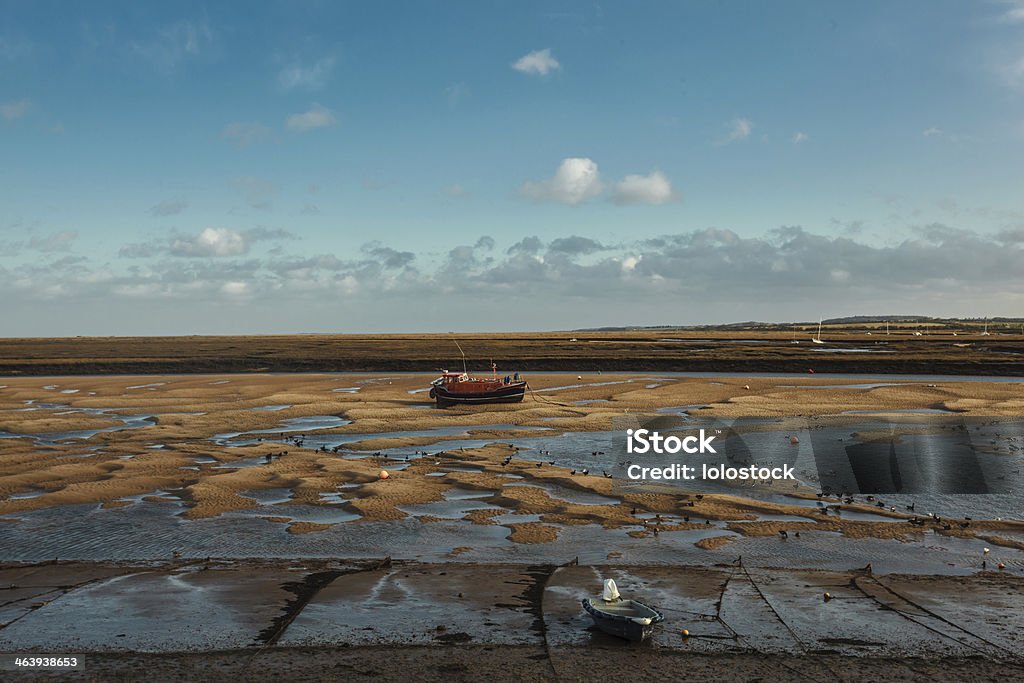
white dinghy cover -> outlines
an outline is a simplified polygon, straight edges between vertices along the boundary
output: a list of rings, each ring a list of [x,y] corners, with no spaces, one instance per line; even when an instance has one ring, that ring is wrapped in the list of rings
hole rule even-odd
[[[602,597],[605,602],[614,602],[620,600],[620,595],[616,585],[613,579],[608,579],[604,581],[603,597]]]

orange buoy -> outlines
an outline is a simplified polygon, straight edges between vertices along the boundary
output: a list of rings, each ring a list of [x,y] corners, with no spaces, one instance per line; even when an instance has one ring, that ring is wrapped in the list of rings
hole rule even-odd
[[[688,630],[689,629],[684,629],[681,631],[681,635],[685,640],[685,638],[689,638],[690,634]]]
[[[825,592],[823,597],[825,602],[831,601],[832,597],[832,596],[829,592]]]
[[[389,472],[385,470],[381,470],[379,476],[380,480],[385,480],[389,478],[390,476]]]

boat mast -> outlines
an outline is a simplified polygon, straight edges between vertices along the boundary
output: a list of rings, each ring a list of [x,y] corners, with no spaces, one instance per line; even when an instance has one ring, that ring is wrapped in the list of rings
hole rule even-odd
[[[453,340],[460,352],[462,359],[464,370],[464,374],[468,375],[468,372],[465,355],[462,349],[457,340],[453,336]]]

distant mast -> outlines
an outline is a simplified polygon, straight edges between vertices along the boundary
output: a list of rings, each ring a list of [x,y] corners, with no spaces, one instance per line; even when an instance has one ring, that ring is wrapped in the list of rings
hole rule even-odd
[[[826,344],[821,338],[822,320],[823,319],[819,318],[819,322],[818,329],[816,336],[812,337],[811,341],[815,344]]]

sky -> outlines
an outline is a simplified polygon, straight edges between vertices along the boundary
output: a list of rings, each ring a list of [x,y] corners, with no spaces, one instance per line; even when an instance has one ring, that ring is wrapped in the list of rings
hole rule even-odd
[[[1024,0],[860,2],[372,2],[0,2],[0,336],[547,330],[608,326],[811,320],[849,315],[1024,316]]]

